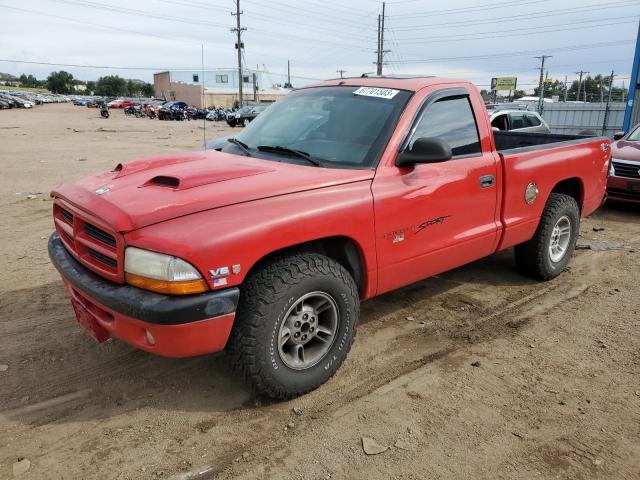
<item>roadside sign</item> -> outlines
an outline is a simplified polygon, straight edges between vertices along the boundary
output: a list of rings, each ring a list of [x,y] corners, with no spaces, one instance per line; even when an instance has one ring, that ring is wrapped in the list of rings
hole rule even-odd
[[[492,78],[491,83],[491,90],[515,90],[517,83],[517,77],[495,77],[497,78]]]

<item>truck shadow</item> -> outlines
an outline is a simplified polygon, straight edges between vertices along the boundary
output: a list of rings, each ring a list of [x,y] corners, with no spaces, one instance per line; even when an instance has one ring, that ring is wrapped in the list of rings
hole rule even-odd
[[[0,337],[4,338],[0,362],[10,367],[2,373],[3,388],[0,392],[1,414],[10,420],[33,425],[112,417],[145,407],[169,411],[223,412],[251,407],[251,395],[233,372],[223,354],[184,359],[168,359],[145,353],[117,340],[96,344],[77,324],[66,294],[59,281],[32,288],[3,293],[0,297]],[[497,286],[530,284],[531,281],[515,273],[511,254],[502,253],[433,278],[422,281],[363,303],[361,325],[395,314],[417,302],[429,302],[430,298],[470,281]]]

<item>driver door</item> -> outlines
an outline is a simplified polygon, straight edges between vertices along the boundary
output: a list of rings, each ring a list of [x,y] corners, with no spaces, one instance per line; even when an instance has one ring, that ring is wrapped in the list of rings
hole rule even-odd
[[[393,164],[379,167],[372,186],[374,201],[377,251],[378,255],[378,294],[388,291],[491,254],[496,246],[498,226],[496,221],[498,194],[498,160],[491,148],[488,132],[490,128],[488,118],[482,119],[484,136],[480,136],[475,112],[485,112],[481,105],[476,105],[465,88],[439,90],[426,98],[403,144],[401,150],[420,137],[437,137],[452,146],[453,158],[445,162],[417,164],[407,167],[397,167]]]

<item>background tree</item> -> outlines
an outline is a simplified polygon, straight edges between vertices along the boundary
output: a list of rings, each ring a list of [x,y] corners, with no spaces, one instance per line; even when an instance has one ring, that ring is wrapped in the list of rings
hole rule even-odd
[[[155,94],[154,86],[152,84],[148,83],[145,82],[141,87],[141,92],[142,96],[147,97],[153,97]]]
[[[96,83],[95,94],[101,96],[114,97],[126,95],[127,91],[127,81],[124,79],[116,75],[109,75],[111,76],[100,77]]]
[[[52,72],[48,77],[46,81],[46,85],[47,89],[54,93],[67,94],[73,92],[73,76],[69,73],[65,71],[60,71],[56,72]]]
[[[557,95],[560,99],[564,99],[564,92],[565,88],[564,83],[558,80],[556,80],[550,83],[546,83],[544,89],[544,98],[550,98]],[[539,89],[537,86],[534,90],[534,96],[539,96]]]
[[[86,82],[87,92],[89,94],[93,94],[96,90],[96,82],[94,81],[88,81]]]
[[[44,82],[40,81],[34,76],[30,74],[28,76],[24,74],[22,74],[19,78],[20,83],[24,87],[31,88],[35,88],[42,87]]]
[[[609,94],[609,90],[610,76],[606,74],[600,74],[593,76],[586,76],[582,81],[581,86],[578,80],[574,80],[568,90],[567,100],[572,101],[585,101],[585,91],[586,93],[586,101],[591,102],[598,102],[602,101],[606,102]],[[611,91],[611,96],[612,100],[617,102],[624,101],[627,97],[627,90],[614,86]],[[578,100],[578,91],[580,91],[580,96]]]

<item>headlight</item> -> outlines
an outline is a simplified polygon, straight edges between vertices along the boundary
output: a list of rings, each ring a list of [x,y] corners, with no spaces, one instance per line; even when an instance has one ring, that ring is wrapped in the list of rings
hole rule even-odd
[[[158,293],[179,295],[200,293],[209,289],[196,268],[182,259],[133,247],[127,247],[125,251],[125,277],[128,284]]]

